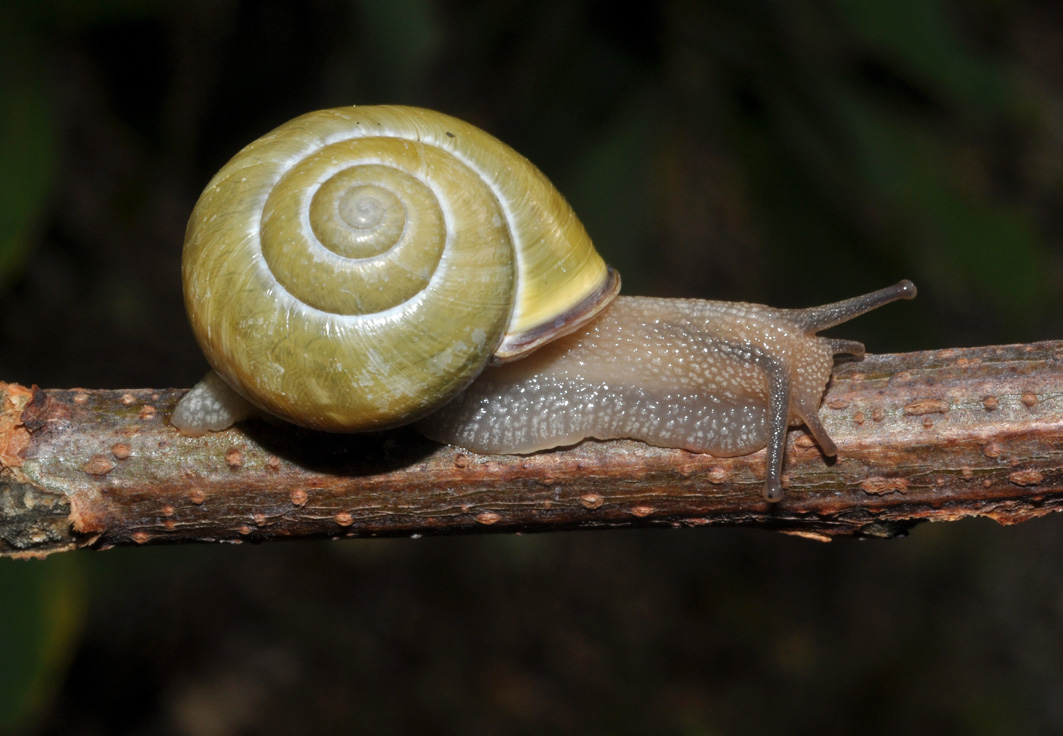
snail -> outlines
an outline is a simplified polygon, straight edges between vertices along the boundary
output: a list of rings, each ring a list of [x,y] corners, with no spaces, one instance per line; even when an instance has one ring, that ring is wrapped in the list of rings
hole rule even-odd
[[[618,296],[620,279],[598,254],[572,209],[538,169],[506,145],[472,125],[434,111],[398,106],[360,106],[319,111],[296,118],[244,148],[214,176],[197,202],[187,228],[182,269],[186,308],[197,340],[214,370],[179,402],[170,420],[182,433],[195,436],[222,429],[258,411],[312,429],[349,432],[379,430],[411,423],[430,438],[486,454],[528,453],[590,439],[628,438],[725,457],[768,449],[764,497],[773,502],[782,499],[782,464],[788,427],[803,423],[826,456],[837,453],[817,414],[836,355],[863,356],[862,343],[818,337],[815,333],[894,300],[915,297],[910,281],[835,304],[795,311],[742,303]]]

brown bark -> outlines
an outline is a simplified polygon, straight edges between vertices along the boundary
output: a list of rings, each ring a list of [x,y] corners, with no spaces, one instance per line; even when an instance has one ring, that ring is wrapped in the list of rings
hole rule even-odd
[[[634,441],[586,442],[573,448],[527,456],[481,456],[433,444],[406,430],[370,435],[328,435],[256,422],[200,439],[183,438],[166,420],[183,390],[41,390],[0,383],[0,554],[28,556],[81,547],[104,548],[120,544],[452,533],[537,531],[615,527],[746,525],[826,539],[839,535],[889,537],[901,534],[918,521],[987,516],[1007,525],[1063,508],[1063,342],[873,356],[837,367],[820,415],[839,448],[838,460],[826,460],[803,430],[792,431],[786,460],[787,497],[773,506],[760,499],[765,452],[728,459],[652,447]]]

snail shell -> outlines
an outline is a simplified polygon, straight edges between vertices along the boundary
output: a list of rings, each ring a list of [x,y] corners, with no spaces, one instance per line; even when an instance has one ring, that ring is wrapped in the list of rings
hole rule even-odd
[[[592,319],[619,291],[619,279],[596,252],[581,223],[559,193],[532,164],[503,143],[467,123],[436,112],[400,106],[364,106],[319,111],[296,118],[246,147],[219,171],[202,194],[188,223],[183,260],[185,300],[193,331],[211,366],[232,388],[258,408],[299,425],[333,431],[359,431],[405,424],[448,402],[492,361],[512,360]],[[177,412],[173,423],[195,429],[193,411]]]

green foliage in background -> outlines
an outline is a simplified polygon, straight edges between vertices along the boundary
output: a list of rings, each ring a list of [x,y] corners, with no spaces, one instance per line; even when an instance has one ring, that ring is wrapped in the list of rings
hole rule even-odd
[[[56,151],[55,121],[52,96],[47,73],[47,55],[44,45],[31,29],[4,16],[0,7],[0,172],[4,172],[0,179],[0,287],[24,259],[31,243],[33,230],[45,208],[53,174]]]
[[[946,281],[967,281],[979,285],[979,290],[1008,316],[1019,321],[1045,301],[1050,284],[1044,277],[1048,253],[1029,216],[1017,206],[988,202],[986,172],[967,165],[964,148],[972,134],[1017,114],[1014,78],[1004,61],[977,53],[961,39],[941,0],[908,0],[884,4],[873,0],[836,0],[853,33],[854,42],[864,46],[871,58],[933,102],[934,111],[918,115],[902,101],[883,93],[875,97],[840,88],[834,99],[860,178],[870,184],[870,194],[884,203],[886,211],[894,215],[890,235],[905,245],[912,260]]]
[[[89,3],[78,0],[11,0],[0,5],[0,173],[0,275],[0,288],[22,267],[30,253],[53,187],[59,148],[54,70],[51,65],[56,45],[62,42],[62,34],[78,28],[160,12],[168,6],[157,0],[95,0]]]
[[[81,575],[81,559],[74,554],[56,555],[44,561],[27,561],[0,559],[0,733],[13,733],[32,719],[60,687],[76,646],[84,612],[85,592]]]
[[[362,18],[354,34],[363,48],[362,57],[376,60],[371,66],[375,79],[367,80],[382,98],[381,102],[393,100],[409,101],[419,96],[424,88],[426,78],[436,59],[442,43],[442,29],[436,15],[436,5],[429,0],[391,0],[387,3],[376,0],[357,0],[356,6]]]
[[[1015,123],[1018,111],[1008,63],[971,48],[940,1],[910,0],[882,3],[871,0],[839,0],[811,11],[781,2],[757,5],[757,11],[731,6],[733,14],[710,10],[702,20],[706,48],[716,49],[715,74],[731,90],[726,131],[742,159],[757,206],[756,220],[770,238],[775,278],[788,279],[793,274],[814,274],[823,281],[840,282],[863,270],[905,273],[934,288],[923,297],[985,303],[1018,330],[1049,301],[1048,251],[1028,211],[1001,199],[986,152],[978,149],[997,127]]]

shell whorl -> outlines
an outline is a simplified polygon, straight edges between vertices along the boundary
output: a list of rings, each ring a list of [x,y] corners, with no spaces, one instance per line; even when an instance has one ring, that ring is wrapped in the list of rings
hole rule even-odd
[[[389,106],[340,108],[302,115],[246,147],[213,178],[196,205],[186,233],[183,269],[186,305],[197,338],[214,369],[236,390],[262,409],[300,425],[341,431],[381,428],[409,422],[438,407],[467,385],[493,356],[505,359],[584,323],[615,295],[617,284],[564,199],[527,160],[481,130],[448,116],[419,109]]]

